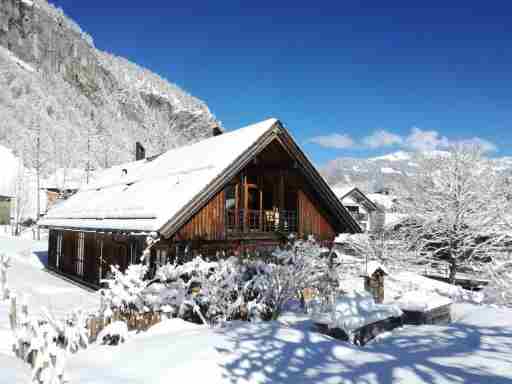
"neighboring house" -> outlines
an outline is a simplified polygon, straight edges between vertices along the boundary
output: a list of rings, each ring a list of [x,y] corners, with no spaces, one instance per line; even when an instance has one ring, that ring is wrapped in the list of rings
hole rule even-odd
[[[85,170],[74,168],[60,168],[50,175],[47,179],[42,182],[42,190],[46,192],[46,211],[52,208],[55,204],[59,203],[63,200],[65,200],[77,192],[82,184],[86,183],[87,179],[87,175]]]
[[[333,191],[340,200],[345,208],[349,211],[352,216],[358,223],[364,232],[377,232],[383,229],[385,218],[385,212],[383,208],[368,198],[359,188],[352,186],[346,187],[333,187]]]
[[[225,254],[241,254],[248,251],[272,249],[293,232],[302,237],[313,235],[319,240],[332,241],[336,234],[361,232],[359,227],[281,123],[274,118],[167,152],[155,158],[141,160],[108,169],[96,175],[92,182],[84,186],[74,195],[49,211],[39,224],[50,229],[48,258],[50,267],[63,273],[76,276],[96,286],[109,270],[110,265],[117,264],[124,270],[130,263],[139,263],[148,235],[155,239],[151,249],[150,265],[155,266],[177,258],[188,258],[198,254],[209,256]]]
[[[10,196],[0,195],[0,225],[9,225],[11,222],[11,214],[12,210],[13,198]]]

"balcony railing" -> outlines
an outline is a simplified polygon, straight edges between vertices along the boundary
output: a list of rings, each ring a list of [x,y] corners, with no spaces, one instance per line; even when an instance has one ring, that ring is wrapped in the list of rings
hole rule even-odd
[[[289,233],[297,231],[297,211],[287,211],[285,210],[275,211],[235,209],[230,209],[226,211],[226,226],[227,232],[232,233],[263,232],[284,232]]]

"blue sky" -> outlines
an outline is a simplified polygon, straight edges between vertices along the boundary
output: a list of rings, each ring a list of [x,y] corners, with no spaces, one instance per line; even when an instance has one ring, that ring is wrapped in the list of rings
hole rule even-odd
[[[91,34],[98,48],[123,56],[158,73],[206,102],[227,129],[232,129],[273,116],[281,119],[318,165],[338,156],[373,156],[399,149],[421,149],[440,148],[458,140],[479,140],[496,155],[512,155],[512,3],[504,1],[437,1],[422,2],[406,1],[260,1],[180,1],[157,0],[149,1],[62,0],[54,2]]]

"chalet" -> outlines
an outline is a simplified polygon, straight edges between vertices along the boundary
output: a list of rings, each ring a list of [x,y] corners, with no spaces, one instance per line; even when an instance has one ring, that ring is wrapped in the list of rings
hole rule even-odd
[[[48,266],[61,273],[79,278],[96,286],[113,263],[125,268],[131,263],[139,263],[148,235],[155,239],[151,249],[151,265],[157,265],[178,257],[190,257],[195,254],[212,255],[227,253],[239,254],[247,251],[272,249],[291,233],[301,236],[313,235],[321,241],[332,241],[338,232],[360,232],[360,228],[281,123],[274,118],[253,125],[209,138],[194,144],[171,150],[154,158],[148,158],[110,168],[96,175],[92,182],[84,186],[73,196],[51,209],[39,224],[49,229]]]
[[[352,186],[348,186],[346,187],[334,187],[333,190],[344,206],[358,223],[363,231],[368,232],[376,232],[383,229],[385,218],[385,210],[373,201],[368,198],[359,188]]]

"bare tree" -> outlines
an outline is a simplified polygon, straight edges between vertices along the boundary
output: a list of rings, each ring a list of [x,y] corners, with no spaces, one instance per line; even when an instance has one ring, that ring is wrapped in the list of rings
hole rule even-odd
[[[414,249],[446,260],[449,264],[449,280],[454,283],[457,271],[462,265],[470,263],[478,253],[491,243],[495,235],[495,228],[500,216],[500,207],[503,206],[502,180],[490,161],[484,157],[481,148],[472,145],[461,144],[451,147],[447,153],[424,156],[418,159],[418,170],[416,174],[409,177],[403,194],[399,199],[400,210],[410,218],[402,225],[401,232],[408,243]]]
[[[20,228],[21,222],[25,216],[27,210],[31,203],[29,187],[29,175],[27,169],[23,165],[23,161],[20,159],[18,167],[15,185],[15,199],[13,213],[14,211],[14,215],[15,234],[16,236],[20,234]]]

